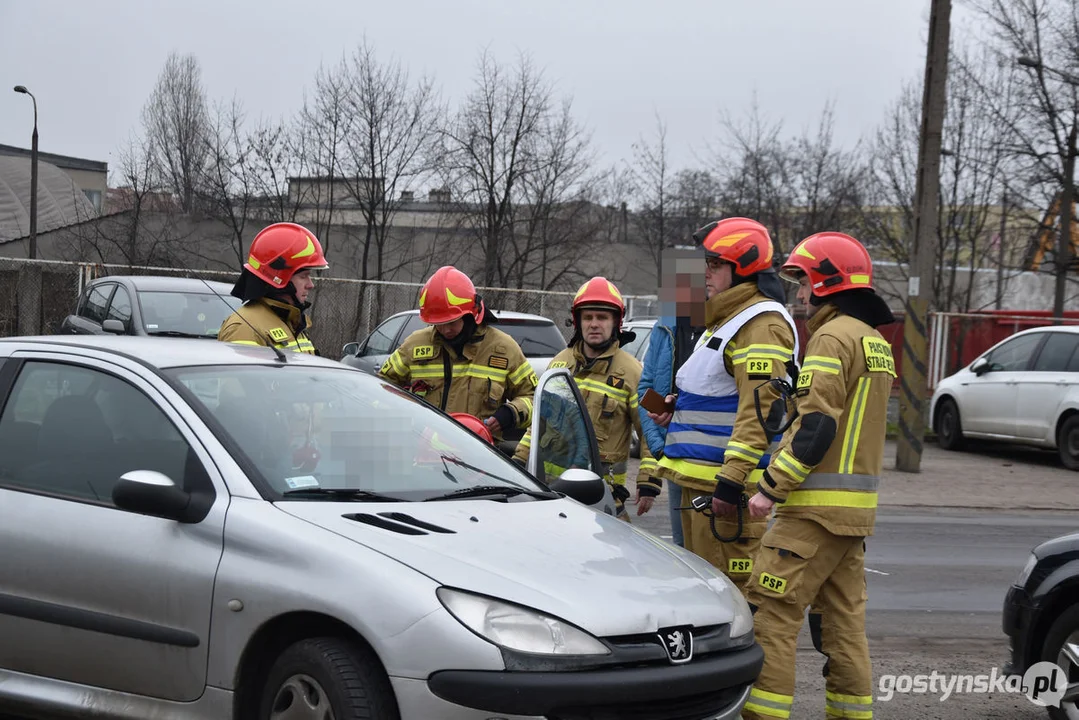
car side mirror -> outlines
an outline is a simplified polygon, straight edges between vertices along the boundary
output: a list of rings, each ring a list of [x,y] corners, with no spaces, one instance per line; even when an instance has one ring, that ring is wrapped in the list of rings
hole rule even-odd
[[[122,321],[114,319],[106,319],[102,324],[102,330],[107,333],[118,334],[126,334],[126,327]]]
[[[602,478],[591,470],[575,468],[571,468],[562,472],[558,479],[549,483],[549,487],[553,490],[563,494],[585,505],[595,505],[603,500],[604,496],[608,489],[606,484]]]
[[[343,346],[342,351],[342,356],[357,355],[359,354],[360,344],[357,342],[349,342]]]
[[[182,522],[196,522],[206,515],[192,503],[192,496],[176,485],[171,478],[157,471],[145,470],[135,470],[123,474],[113,489],[112,496],[113,502],[118,508],[140,514]]]
[[[984,357],[978,359],[970,366],[970,370],[979,376],[983,375],[991,370],[991,366],[988,360]]]

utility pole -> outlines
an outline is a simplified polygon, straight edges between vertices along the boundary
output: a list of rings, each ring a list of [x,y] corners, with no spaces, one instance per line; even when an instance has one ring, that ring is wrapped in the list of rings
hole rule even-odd
[[[1075,198],[1074,176],[1078,122],[1074,119],[1069,133],[1064,168],[1064,183],[1061,206],[1061,227],[1056,254],[1056,266],[1054,309],[1054,324],[1059,325],[1063,323],[1067,278],[1071,263],[1071,247],[1073,216],[1073,206]]]
[[[1001,203],[1001,211],[1000,226],[998,238],[998,258],[997,279],[995,303],[995,309],[998,311],[1002,309],[1003,293],[1003,275],[1005,260],[1005,239],[1007,211],[1007,192],[1006,188],[1002,190]],[[973,283],[973,278],[969,281]]]
[[[896,469],[909,472],[920,472],[926,417],[925,406],[928,399],[927,367],[928,353],[928,310],[933,292],[939,217],[938,205],[942,135],[945,112],[950,29],[951,0],[932,0],[929,27],[929,37],[925,71],[916,191],[915,225],[904,323],[904,344],[901,367],[900,430],[897,445]]]

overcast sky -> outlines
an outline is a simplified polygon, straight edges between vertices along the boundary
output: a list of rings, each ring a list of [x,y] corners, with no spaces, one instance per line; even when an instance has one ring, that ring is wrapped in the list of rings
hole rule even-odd
[[[170,50],[197,55],[210,99],[241,98],[251,116],[283,117],[298,110],[321,62],[333,63],[366,33],[381,58],[398,57],[415,73],[432,73],[447,100],[454,102],[470,90],[480,49],[487,46],[497,58],[511,63],[518,50],[528,51],[561,93],[573,96],[577,117],[590,128],[607,164],[629,158],[631,142],[653,129],[655,110],[665,118],[674,165],[692,165],[717,135],[719,110],[742,114],[756,95],[765,117],[783,122],[792,133],[815,122],[826,100],[835,100],[838,139],[848,145],[874,129],[906,80],[919,80],[924,70],[929,0],[449,0],[183,0],[101,0],[92,3],[51,0],[0,0],[0,143],[29,147],[33,119],[30,99],[11,90],[16,83],[26,85],[38,99],[40,150],[117,163],[117,150],[139,126],[141,109]],[[955,25],[970,24],[961,3],[953,12]]]

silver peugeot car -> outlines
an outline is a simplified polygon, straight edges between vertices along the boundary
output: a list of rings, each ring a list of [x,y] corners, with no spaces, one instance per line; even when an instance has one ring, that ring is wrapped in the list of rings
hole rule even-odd
[[[114,336],[53,337],[0,339],[0,715],[36,718],[255,718],[259,720],[578,720],[605,718],[713,720],[737,717],[764,661],[746,602],[725,577],[699,558],[606,514],[594,435],[575,385],[564,368],[545,372],[536,393],[529,464],[522,469],[455,421],[392,385],[328,359],[233,344]]]

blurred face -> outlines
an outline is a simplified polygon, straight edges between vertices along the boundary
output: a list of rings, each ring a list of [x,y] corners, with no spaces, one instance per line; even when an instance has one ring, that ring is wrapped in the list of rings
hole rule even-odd
[[[586,344],[595,347],[601,346],[613,337],[615,322],[615,315],[613,311],[590,309],[583,309],[580,314],[580,331]]]
[[[464,316],[451,322],[435,325],[435,329],[441,336],[447,340],[452,340],[458,336],[462,331],[464,326]]]
[[[302,270],[295,273],[291,279],[291,283],[295,290],[297,299],[302,303],[307,301],[308,296],[313,289],[314,285],[310,270]]]
[[[722,261],[716,258],[706,258],[705,280],[706,292],[709,299],[719,293],[723,292],[731,287],[733,278],[733,267],[728,263]]]
[[[812,290],[810,282],[807,276],[803,274],[799,279],[799,289],[797,294],[797,298],[802,304],[805,309],[807,318],[812,318],[821,307],[811,304]]]

